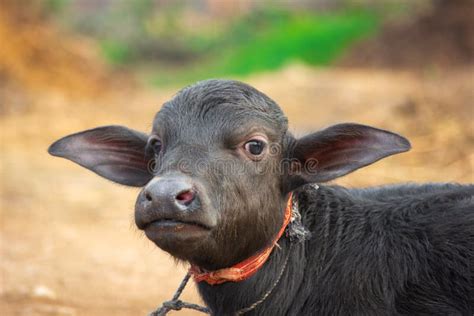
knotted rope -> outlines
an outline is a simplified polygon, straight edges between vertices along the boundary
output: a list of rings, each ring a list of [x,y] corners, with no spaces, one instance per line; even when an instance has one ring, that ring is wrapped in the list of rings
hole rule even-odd
[[[192,273],[188,272],[181,283],[174,295],[172,300],[164,302],[160,308],[153,312],[148,315],[151,316],[165,316],[169,311],[173,310],[178,311],[184,308],[192,309],[206,314],[211,314],[210,310],[206,307],[195,304],[184,302],[178,299],[184,289]],[[236,312],[235,315],[242,315],[248,312],[253,310],[267,299],[267,298],[273,291],[280,281],[283,274],[286,269],[290,255],[291,249],[292,244],[290,242],[290,246],[286,257],[284,263],[276,280],[266,293],[258,300],[251,305]]]
[[[173,310],[178,311],[184,308],[191,309],[207,314],[210,314],[210,310],[207,307],[201,306],[197,304],[189,303],[179,300],[179,298],[188,282],[191,276],[192,275],[188,272],[185,276],[177,290],[174,295],[172,299],[163,303],[161,307],[154,311],[149,314],[149,316],[162,316],[166,315],[169,311]]]

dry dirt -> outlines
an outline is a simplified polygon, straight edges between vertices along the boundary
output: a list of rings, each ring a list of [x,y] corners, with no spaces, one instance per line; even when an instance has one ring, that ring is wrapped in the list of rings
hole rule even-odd
[[[1,179],[0,311],[4,315],[144,315],[162,301],[170,297],[184,275],[185,267],[176,265],[170,257],[152,245],[134,226],[132,218],[134,202],[138,190],[115,185],[67,161],[47,156],[46,149],[51,142],[66,134],[100,125],[121,124],[145,131],[149,130],[152,116],[162,102],[172,96],[176,89],[165,91],[139,91],[115,94],[99,98],[79,101],[54,92],[38,93],[21,113],[9,111],[0,118],[2,140]],[[336,182],[351,186],[373,185],[405,181],[442,181],[473,182],[474,153],[472,68],[448,72],[425,75],[397,72],[333,69],[312,70],[296,64],[276,73],[266,74],[246,80],[275,99],[289,116],[292,131],[297,135],[337,122],[354,121],[374,125],[404,134],[412,140],[412,152],[389,158]],[[199,300],[192,286],[185,293],[185,298],[195,301]],[[181,312],[184,316],[193,313]]]

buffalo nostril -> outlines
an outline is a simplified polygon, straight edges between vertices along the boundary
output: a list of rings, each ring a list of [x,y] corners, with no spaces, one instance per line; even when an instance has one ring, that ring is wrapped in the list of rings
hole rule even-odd
[[[152,200],[152,195],[151,197],[150,193],[146,192],[145,195],[145,199],[151,202]]]
[[[195,193],[191,190],[186,190],[188,191],[184,191],[178,194],[176,197],[177,202],[186,206],[190,204],[194,199],[195,197]]]

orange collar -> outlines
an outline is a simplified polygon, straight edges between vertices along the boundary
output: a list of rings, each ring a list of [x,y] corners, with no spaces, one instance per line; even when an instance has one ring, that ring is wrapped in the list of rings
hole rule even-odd
[[[291,219],[292,211],[292,192],[290,194],[285,211],[283,224],[272,243],[262,251],[240,262],[229,268],[225,268],[213,271],[207,272],[202,271],[199,267],[192,265],[189,272],[193,275],[195,282],[199,282],[204,281],[211,285],[219,284],[230,281],[233,282],[238,282],[247,279],[258,271],[264,264],[267,260],[278,241],[281,237]]]

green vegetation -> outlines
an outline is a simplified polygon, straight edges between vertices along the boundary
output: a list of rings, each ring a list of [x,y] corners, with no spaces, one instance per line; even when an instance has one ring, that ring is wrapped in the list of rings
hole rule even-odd
[[[333,61],[351,44],[362,37],[371,35],[376,31],[379,25],[378,17],[375,13],[367,11],[354,11],[325,14],[318,14],[313,12],[257,11],[240,19],[217,36],[206,36],[206,34],[195,36],[188,41],[190,50],[198,57],[194,65],[181,71],[157,68],[159,73],[152,80],[155,85],[177,82],[186,82],[210,77],[243,76],[256,72],[276,69],[291,61],[298,61],[313,65],[328,65]]]
[[[246,39],[239,35],[241,42],[234,42],[228,47],[220,66],[222,72],[241,75],[249,74],[256,71],[276,69],[289,60],[299,60],[312,65],[327,65],[332,61],[353,41],[374,30],[377,24],[375,16],[367,13],[348,13],[325,15],[306,13],[292,15],[284,12],[270,18],[268,23],[255,32],[249,32]],[[231,37],[232,33],[226,36]],[[250,29],[254,29],[250,24]]]
[[[71,0],[38,0],[64,25],[74,31],[96,39],[103,57],[112,66],[130,70],[148,82],[156,85],[185,83],[211,77],[245,76],[253,73],[277,69],[292,61],[318,66],[331,65],[354,41],[371,35],[377,31],[381,21],[388,13],[403,10],[399,4],[389,8],[384,1],[380,6],[359,5],[354,1],[341,2],[330,10],[322,12],[311,5],[296,6],[291,4],[279,5],[277,1],[260,1],[251,6],[248,12],[229,16],[229,13],[212,11],[213,5],[190,1],[118,0],[102,3]]]
[[[113,65],[121,65],[127,63],[130,59],[131,54],[128,45],[123,43],[119,41],[109,40],[105,40],[100,42],[100,46],[101,52],[106,60]]]
[[[44,1],[39,3],[42,5],[43,12],[47,14],[58,14],[68,5],[70,0],[42,0]]]

